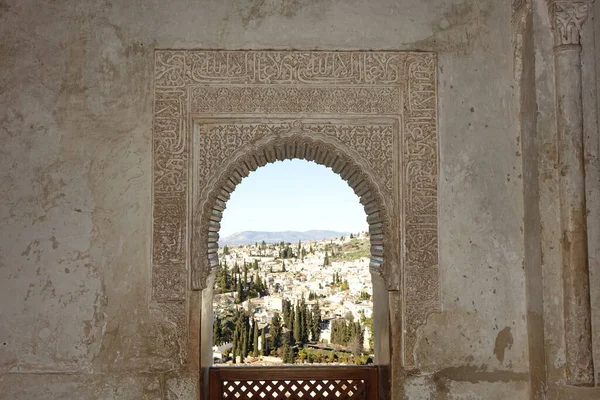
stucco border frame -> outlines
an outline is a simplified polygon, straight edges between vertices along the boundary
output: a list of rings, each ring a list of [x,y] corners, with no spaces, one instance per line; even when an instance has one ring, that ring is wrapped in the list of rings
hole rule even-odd
[[[193,284],[190,252],[194,181],[192,138],[193,119],[202,113],[208,117],[250,116],[260,118],[281,114],[335,118],[346,117],[397,117],[402,123],[399,130],[401,144],[391,161],[397,174],[399,188],[393,196],[390,225],[394,234],[384,240],[385,246],[394,249],[392,259],[386,259],[383,277],[388,290],[400,291],[403,299],[403,357],[405,366],[414,366],[413,350],[418,326],[422,325],[429,314],[439,310],[438,233],[437,189],[438,169],[437,103],[437,59],[434,53],[396,52],[257,51],[156,50],[155,55],[153,136],[153,196],[152,301],[157,304],[179,304],[184,313],[187,291],[203,289],[197,282]],[[283,87],[295,87],[302,91],[311,87],[310,96],[321,96],[318,100],[298,108],[291,106],[281,111],[281,102],[274,104],[253,102],[250,108],[232,88],[276,92]],[[215,92],[197,104],[190,94],[191,88],[199,88],[202,93]],[[400,103],[392,107],[385,94],[396,89],[400,94]],[[337,95],[344,90],[353,91],[360,101],[352,103]]]

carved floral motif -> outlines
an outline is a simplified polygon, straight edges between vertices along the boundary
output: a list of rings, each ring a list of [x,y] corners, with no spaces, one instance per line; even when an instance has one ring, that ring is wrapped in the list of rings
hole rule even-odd
[[[571,1],[549,0],[549,5],[556,46],[567,45],[579,45],[581,32],[583,23],[587,20],[590,6],[588,1]]]
[[[282,122],[276,123],[224,123],[198,124],[197,141],[198,147],[197,176],[198,188],[205,188],[209,177],[236,151],[248,144],[252,143],[256,140],[283,130],[290,123]],[[336,138],[342,143],[357,151],[362,157],[370,163],[370,167],[376,172],[391,196],[393,181],[393,138],[395,130],[394,124],[340,124],[307,122],[302,125],[307,132],[312,132]]]

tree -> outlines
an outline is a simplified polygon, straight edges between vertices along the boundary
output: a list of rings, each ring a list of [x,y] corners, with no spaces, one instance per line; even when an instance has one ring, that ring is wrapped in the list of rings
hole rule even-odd
[[[241,359],[240,360],[241,363],[244,363],[244,359],[247,357],[248,351],[248,334],[246,330],[242,330],[242,336],[240,354]]]
[[[321,330],[321,323],[322,321],[320,307],[318,301],[313,305],[312,310],[311,336],[313,341],[318,342],[320,338]]]
[[[295,342],[295,343],[299,344],[302,343],[302,317],[301,310],[298,304],[296,304],[296,308],[294,322],[293,331],[293,335]]]
[[[237,328],[236,329],[234,335],[232,350],[232,356],[234,365],[236,362],[236,357],[239,339],[239,332]]]
[[[291,318],[292,314],[292,305],[291,301],[286,298],[286,299],[283,300],[283,306],[282,308],[284,325],[289,329],[291,328],[292,324]]]
[[[223,255],[229,255],[230,251],[229,252],[229,248],[226,244],[223,248]]]
[[[345,319],[350,322],[354,322],[354,315],[351,311],[347,311],[344,316]]]
[[[266,247],[266,242],[263,240],[261,244],[260,250],[261,248],[261,252],[260,254],[264,256],[264,252],[265,252],[267,245]]]
[[[360,355],[361,354],[363,350],[362,335],[353,335],[349,341],[348,343],[348,347],[351,352],[356,356]]]
[[[349,290],[349,284],[347,280],[344,280],[342,283],[341,289],[342,291]]]
[[[271,333],[272,349],[276,350],[281,347],[282,341],[282,329],[281,318],[279,313],[275,312],[272,319],[271,324]]]
[[[330,265],[329,256],[328,258],[328,253],[326,250],[323,263],[324,268],[325,267],[326,267]]]
[[[238,279],[237,282],[237,296],[236,301],[237,303],[241,303],[245,300],[244,297],[243,287],[241,281],[241,279]]]
[[[256,320],[253,320],[253,349],[252,356],[254,357],[258,357],[258,335],[259,337],[258,328],[258,324]]]
[[[266,338],[266,334],[265,332],[266,328],[263,328],[262,331],[261,335],[261,339],[262,355],[264,356],[268,355],[267,343]]]
[[[303,298],[300,305],[301,319],[301,343],[303,344],[308,343],[308,339],[312,323],[312,317],[308,311],[308,307]]]
[[[282,354],[283,363],[288,364],[293,364],[295,360],[294,359],[294,352],[292,348],[289,345],[287,341],[284,342]]]
[[[218,318],[216,318],[213,324],[213,343],[217,345],[222,344],[222,335],[223,335],[222,331],[221,320]]]

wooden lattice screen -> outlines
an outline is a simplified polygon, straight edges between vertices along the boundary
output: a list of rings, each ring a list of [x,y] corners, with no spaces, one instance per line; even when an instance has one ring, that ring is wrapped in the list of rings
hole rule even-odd
[[[326,366],[310,367],[213,367],[210,371],[210,400],[289,400],[296,399],[307,400],[325,399],[330,400],[353,399],[378,399],[378,371],[376,366]]]

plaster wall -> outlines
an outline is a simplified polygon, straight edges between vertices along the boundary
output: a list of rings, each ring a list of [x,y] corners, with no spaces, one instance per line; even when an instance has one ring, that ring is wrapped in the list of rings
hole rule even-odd
[[[160,48],[229,49],[425,50],[438,52],[440,173],[439,180],[439,243],[442,313],[431,315],[419,332],[415,354],[418,369],[393,375],[393,398],[428,399],[529,399],[529,374],[525,276],[523,166],[518,97],[510,3],[493,0],[419,0],[207,1],[54,1],[0,0],[0,130],[0,399],[141,399],[192,399],[197,397],[197,370],[180,338],[188,319],[167,319],[169,306],[152,304],[150,296],[153,51]],[[555,228],[542,230],[545,270],[546,325],[549,363],[560,363],[560,281]],[[537,131],[552,136],[552,70],[549,52],[536,51],[536,76],[542,79],[537,91],[541,110]],[[554,176],[540,185],[542,227],[554,223],[557,211]],[[540,174],[552,173],[552,137],[540,141],[540,151],[549,159],[540,163]],[[542,10],[535,13],[537,43],[551,42]],[[560,383],[560,371],[549,370],[549,380]]]

